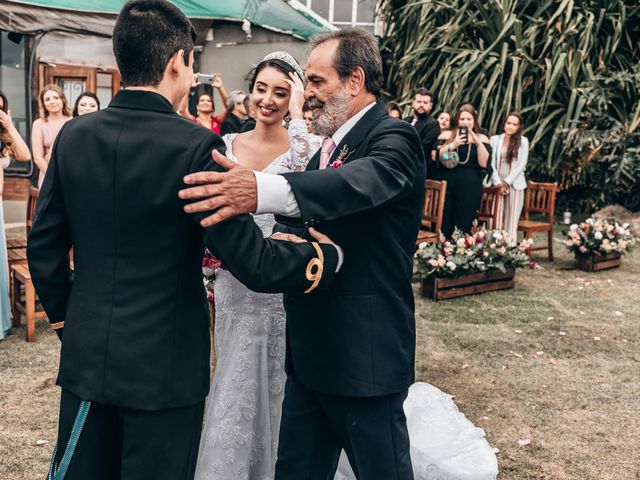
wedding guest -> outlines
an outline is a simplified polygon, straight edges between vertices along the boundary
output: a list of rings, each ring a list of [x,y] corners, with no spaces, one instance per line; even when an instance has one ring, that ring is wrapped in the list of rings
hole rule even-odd
[[[445,111],[443,111],[438,114],[437,119],[441,131],[449,130],[450,128],[451,121],[451,117],[449,113]]]
[[[247,95],[241,90],[235,90],[230,93],[226,103],[226,107],[228,114],[226,120],[222,123],[221,132],[222,135],[233,133],[237,133],[241,131],[242,125],[243,122],[247,113],[244,106],[244,99]]]
[[[207,92],[204,92],[199,95],[197,105],[197,115],[191,118],[197,123],[209,129],[215,133],[220,134],[222,122],[227,114],[226,110],[223,111],[221,115],[214,115],[215,105],[213,95]]]
[[[242,123],[241,133],[243,133],[255,129],[256,123],[256,111],[253,105],[252,99],[250,94],[245,97],[244,102],[245,111],[247,112],[247,116],[246,120]]]
[[[434,105],[433,96],[426,88],[417,88],[412,104],[413,112],[413,116],[406,119],[409,122],[416,128],[421,140],[424,156],[427,167],[427,179],[435,179],[437,175],[438,166],[436,162],[432,160],[431,152],[435,146],[440,132],[440,126],[436,119],[430,115]]]
[[[9,166],[11,159],[22,161],[29,161],[31,157],[29,149],[17,130],[12,121],[7,98],[4,94],[0,92],[0,161],[3,171]],[[0,178],[0,340],[4,339],[11,327],[11,312],[9,296],[9,284],[7,250],[4,226],[3,209],[1,204],[4,179],[4,174]]]
[[[402,111],[398,104],[394,102],[389,102],[386,104],[388,115],[394,118],[401,118],[402,116]]]
[[[303,117],[306,124],[308,133],[313,134],[314,134],[313,125],[313,110],[310,106],[308,101],[305,101],[303,105],[302,111],[303,113]]]
[[[51,151],[56,137],[63,125],[72,118],[70,109],[66,98],[62,89],[58,85],[51,84],[45,86],[41,91],[39,95],[39,104],[40,118],[35,120],[32,127],[31,142],[34,162],[39,169],[38,188],[42,185],[51,155]]]
[[[207,404],[195,478],[199,480],[235,478],[235,472],[241,472],[244,479],[272,479],[274,474],[285,379],[285,314],[282,295],[253,292],[239,282],[230,271],[222,269],[216,278],[215,291],[216,318],[214,334],[217,364]],[[303,117],[304,90],[302,69],[292,56],[285,52],[272,52],[260,62],[250,76],[251,104],[256,113],[256,128],[246,133],[224,135],[227,158],[258,171],[274,174],[302,171],[321,144],[322,139],[308,133]],[[271,235],[276,220],[271,213],[253,216],[266,238]],[[283,127],[284,116],[291,116],[288,130]],[[249,404],[253,413],[248,417],[241,413]],[[244,381],[236,381],[240,373]]]
[[[183,117],[190,119],[203,126],[211,130],[215,133],[220,134],[222,124],[227,117],[228,113],[225,107],[220,114],[215,115],[215,103],[213,93],[206,90],[201,91],[197,94],[196,113],[194,117],[189,110],[189,98],[196,93],[198,89],[203,88],[203,84],[196,81],[197,75],[194,75],[194,83],[191,91],[185,97],[181,103],[178,112]],[[224,87],[221,75],[218,73],[211,73],[212,81],[211,86],[218,91],[223,103],[226,104],[228,97]]]
[[[440,127],[440,131],[443,132],[447,130],[450,130],[451,118],[449,113],[445,111],[441,111],[437,116],[437,120]],[[430,153],[432,160],[437,162],[437,148],[437,141],[436,144]],[[436,169],[438,164],[436,162],[435,166]],[[425,152],[425,155],[428,155],[428,152]]]
[[[88,113],[92,113],[100,110],[100,102],[98,98],[94,93],[88,92],[84,92],[77,98],[74,106],[73,113],[73,117],[81,116]]]
[[[453,129],[442,132],[438,138],[438,158],[441,164],[438,170],[438,180],[447,180],[447,188],[442,227],[442,232],[446,237],[450,237],[456,227],[467,233],[471,231],[472,224],[480,204],[482,192],[482,169],[486,168],[489,162],[491,146],[486,135],[480,133],[480,128],[477,118],[477,112],[474,106],[467,103],[459,107],[454,118]],[[466,135],[461,133],[461,129],[466,130]]]
[[[529,144],[527,137],[523,136],[524,125],[521,115],[517,112],[510,112],[503,123],[503,134],[491,136],[490,142],[492,149],[491,162],[492,170],[492,184],[501,187],[502,198],[499,204],[498,217],[496,228],[507,231],[512,244],[516,244],[518,223],[524,203],[525,191],[527,185],[524,173],[528,162]]]

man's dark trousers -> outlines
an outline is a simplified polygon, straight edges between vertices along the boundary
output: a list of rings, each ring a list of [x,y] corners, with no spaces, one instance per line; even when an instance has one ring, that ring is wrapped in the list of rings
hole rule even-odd
[[[121,407],[92,403],[68,470],[64,480],[173,480],[192,479],[195,473],[204,407],[204,400],[194,405],[155,411],[144,411]],[[63,389],[61,397],[58,437],[58,447],[55,462],[59,464],[67,444],[80,402],[77,396]]]
[[[407,392],[375,397],[342,397],[313,392],[304,387],[293,373],[287,377],[275,480],[301,480],[300,472],[308,472],[307,480],[333,480],[341,450],[345,450],[351,466],[358,480],[414,480],[410,454],[410,445],[403,405]]]

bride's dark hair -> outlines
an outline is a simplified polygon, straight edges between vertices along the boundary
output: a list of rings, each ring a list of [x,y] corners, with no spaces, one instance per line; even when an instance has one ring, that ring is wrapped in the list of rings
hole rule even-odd
[[[296,70],[290,65],[282,60],[276,59],[270,59],[259,62],[247,75],[247,79],[249,83],[249,93],[253,92],[253,90],[257,76],[264,68],[271,67],[276,69],[282,73],[289,79],[289,73],[295,73]]]

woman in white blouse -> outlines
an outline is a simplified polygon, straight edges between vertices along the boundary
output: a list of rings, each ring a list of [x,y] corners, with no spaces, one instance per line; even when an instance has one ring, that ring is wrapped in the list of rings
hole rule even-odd
[[[494,186],[500,186],[502,197],[500,202],[497,223],[494,227],[505,231],[509,234],[512,244],[516,244],[518,223],[524,203],[526,184],[525,172],[528,160],[529,148],[528,139],[522,135],[524,127],[521,115],[516,112],[510,112],[503,124],[503,134],[492,136],[490,140],[492,151],[492,182]]]

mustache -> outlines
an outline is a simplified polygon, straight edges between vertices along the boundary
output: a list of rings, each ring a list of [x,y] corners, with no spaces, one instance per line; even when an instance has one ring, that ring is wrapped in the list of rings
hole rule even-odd
[[[323,102],[317,99],[313,99],[308,102],[310,108],[313,109],[319,108],[320,109],[324,107],[325,106],[325,102]]]

